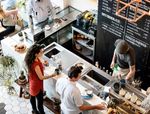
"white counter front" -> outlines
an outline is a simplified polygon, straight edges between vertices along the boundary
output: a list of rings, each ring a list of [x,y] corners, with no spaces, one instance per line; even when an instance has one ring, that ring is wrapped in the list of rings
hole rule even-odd
[[[74,54],[58,44],[54,42],[45,48],[45,49],[50,46],[54,44],[55,46],[55,48],[59,49],[60,52],[56,55],[54,56],[60,56],[62,63],[63,71],[64,72],[59,75],[50,79],[44,80],[44,87],[46,91],[47,96],[50,98],[54,97],[59,98],[59,96],[56,92],[55,89],[55,85],[58,78],[63,77],[67,77],[66,73],[71,66],[76,64],[77,63],[83,63],[85,65],[83,71],[83,75],[88,69],[88,68],[92,66],[91,64]],[[14,57],[18,63],[20,67],[19,66],[19,70],[22,70],[23,63],[26,52],[24,53],[20,53],[15,51],[14,45],[18,44],[20,42],[19,37],[17,34],[16,35],[10,38],[5,38],[7,39],[2,40],[1,45],[2,43],[2,50],[4,54],[4,55],[8,55]],[[44,56],[44,59],[47,59],[49,63],[49,67],[45,67],[45,71],[44,72],[45,74],[49,74],[54,73],[54,71],[56,67],[57,64],[55,62],[57,61],[51,61],[53,60]],[[88,104],[93,105],[98,104],[102,102],[104,102],[101,98],[95,95],[93,95],[93,97],[91,99],[87,100],[84,99],[85,103]],[[102,111],[94,110],[92,111],[84,112],[84,114],[106,114],[106,112]],[[82,86],[82,85],[78,83],[77,85],[82,93],[86,88]],[[23,42],[26,44],[27,48],[30,47],[31,44],[27,42],[24,40]],[[47,50],[45,53],[46,53],[49,51]]]
[[[56,81],[60,78],[64,77],[68,77],[67,76],[65,73],[61,73],[61,74],[57,76],[50,79],[44,81],[44,87],[47,93],[47,95],[50,99],[52,97],[59,98],[59,96],[56,92],[54,88],[55,88]],[[107,103],[99,97],[95,95],[94,94],[92,98],[87,100],[83,98],[85,104],[91,105],[95,105],[103,102]],[[84,111],[83,114],[105,114],[108,112],[105,110],[102,111],[98,110],[93,110],[89,111]],[[51,74],[55,71],[55,67],[47,67],[44,72],[46,73],[44,74]],[[86,88],[80,84],[78,83],[77,82],[77,86],[82,94],[83,93],[84,93],[87,88]]]

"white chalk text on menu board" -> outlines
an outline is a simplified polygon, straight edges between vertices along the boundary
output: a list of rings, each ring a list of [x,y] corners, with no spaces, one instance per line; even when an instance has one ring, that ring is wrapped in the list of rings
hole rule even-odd
[[[135,23],[131,23],[122,19],[115,14],[116,12],[116,4],[117,6],[116,0],[100,0],[100,6],[99,4],[101,11],[100,10],[101,20],[101,25],[102,29],[107,31],[117,36],[126,40],[132,44],[133,45],[137,47],[141,47],[146,48],[150,45],[150,16],[145,16],[143,17]],[[130,18],[133,18],[134,14],[133,10],[129,8],[121,12],[121,15],[123,15]],[[141,3],[140,8],[146,11],[149,11],[150,9],[149,4],[143,1],[142,0],[142,5]],[[124,0],[124,2],[129,2],[126,0]]]

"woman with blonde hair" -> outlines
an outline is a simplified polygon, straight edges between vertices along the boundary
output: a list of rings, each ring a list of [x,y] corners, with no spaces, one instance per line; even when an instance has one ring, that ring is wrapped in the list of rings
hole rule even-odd
[[[1,41],[4,37],[5,36],[6,36],[11,33],[15,31],[15,25],[16,23],[18,10],[17,9],[6,11],[8,10],[4,10],[0,5],[0,19],[2,27],[6,28],[5,29],[4,31],[0,32],[0,39]]]

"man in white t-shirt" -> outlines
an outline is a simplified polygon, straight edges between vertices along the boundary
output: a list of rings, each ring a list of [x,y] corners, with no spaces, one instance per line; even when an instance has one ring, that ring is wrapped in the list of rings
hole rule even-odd
[[[48,25],[48,17],[53,15],[53,8],[52,4],[50,0],[29,0],[27,4],[28,13],[29,17],[29,25],[32,23],[31,20],[33,21],[33,24],[39,26],[43,28],[47,23]]]
[[[94,110],[92,109],[104,110],[106,108],[104,104],[92,105],[94,106],[88,105],[84,105],[83,102],[79,88],[76,86],[76,82],[80,79],[81,73],[81,67],[76,66],[72,66],[69,71],[68,74],[68,78],[62,78],[58,79],[58,80],[56,84],[56,90],[60,96],[61,100],[61,106],[62,114],[79,114],[83,112],[81,111],[88,110]]]

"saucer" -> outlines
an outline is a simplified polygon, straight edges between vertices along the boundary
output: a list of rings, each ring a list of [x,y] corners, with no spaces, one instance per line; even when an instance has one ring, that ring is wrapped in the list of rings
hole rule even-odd
[[[52,28],[48,25],[46,25],[45,28],[45,30],[50,30]]]
[[[91,95],[81,95],[83,99],[88,100],[92,98],[93,98],[93,94]]]
[[[15,50],[16,51],[20,53],[22,53],[26,52],[27,48],[25,44],[17,44],[14,46]]]
[[[57,28],[61,26],[57,23],[56,23],[52,26],[55,28]]]

